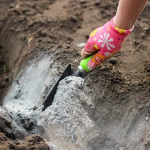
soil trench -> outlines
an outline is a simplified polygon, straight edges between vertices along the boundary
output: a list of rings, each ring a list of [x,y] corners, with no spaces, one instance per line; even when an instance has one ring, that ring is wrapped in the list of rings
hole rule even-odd
[[[25,150],[29,149],[74,150],[150,150],[150,128],[150,47],[150,18],[149,13],[150,1],[141,15],[135,25],[135,29],[131,36],[131,41],[128,40],[122,50],[110,59],[105,61],[101,66],[87,74],[83,78],[77,77],[67,77],[60,82],[52,104],[42,113],[43,102],[48,94],[67,65],[71,64],[74,71],[75,71],[81,59],[80,52],[86,42],[91,31],[109,21],[115,14],[118,1],[91,0],[42,0],[32,0],[28,1],[22,0],[8,0],[6,1],[0,0],[1,5],[0,8],[0,91],[2,107],[0,107],[0,150],[8,149]]]

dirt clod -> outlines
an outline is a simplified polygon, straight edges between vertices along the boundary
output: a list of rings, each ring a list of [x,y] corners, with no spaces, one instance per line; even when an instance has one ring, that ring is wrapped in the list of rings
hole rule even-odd
[[[110,58],[109,63],[114,64],[118,63],[117,62],[117,58]]]
[[[25,139],[25,141],[21,141],[13,142],[9,141],[4,134],[0,133],[0,150],[8,150],[12,149],[19,150],[50,150],[49,146],[46,143],[42,137],[34,135],[30,136]]]

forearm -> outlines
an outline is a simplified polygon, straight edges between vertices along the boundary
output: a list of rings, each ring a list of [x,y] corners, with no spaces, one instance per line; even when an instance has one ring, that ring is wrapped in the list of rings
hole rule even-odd
[[[115,26],[116,26],[121,29],[130,29],[134,24],[138,18],[145,6],[148,0],[120,0],[119,3],[116,15],[114,21]]]

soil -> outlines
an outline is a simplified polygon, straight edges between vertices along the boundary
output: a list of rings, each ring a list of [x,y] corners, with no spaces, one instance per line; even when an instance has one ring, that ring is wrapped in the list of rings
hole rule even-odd
[[[70,63],[73,69],[76,69],[81,59],[80,52],[82,48],[77,46],[77,44],[86,43],[88,36],[92,30],[99,26],[101,26],[108,21],[115,15],[118,1],[114,0],[109,1],[101,0],[62,0],[25,0],[0,0],[0,80],[0,101],[2,101],[12,83],[20,70],[27,65],[27,61],[45,54],[48,54],[54,62],[54,64],[59,64],[59,76],[65,68],[66,65]],[[88,142],[89,149],[97,150],[104,149],[115,149],[118,142],[123,143],[118,149],[122,150],[127,149],[133,149],[138,150],[143,149],[147,150],[150,149],[149,130],[148,128],[150,116],[150,62],[150,17],[149,13],[150,5],[149,1],[146,7],[136,23],[134,32],[130,36],[131,40],[128,40],[120,52],[110,59],[105,61],[102,65],[87,75],[85,85],[94,91],[93,97],[95,108],[90,110],[88,106],[84,105],[85,109],[89,109],[89,116],[95,123],[96,128],[100,128],[103,132]],[[139,129],[139,124],[144,120],[146,120],[144,134],[142,137],[134,132]],[[139,137],[137,146],[132,146],[128,143],[131,139],[135,139]],[[8,145],[15,145],[7,139],[3,134],[0,134],[0,138],[4,139]],[[28,147],[27,140],[23,143],[19,143],[20,146]]]
[[[42,137],[33,135],[26,138],[25,141],[17,141],[13,142],[8,139],[3,133],[0,133],[0,150],[11,150],[9,149],[13,150],[11,149],[16,150],[36,150],[34,149],[39,150],[49,150],[49,148],[47,144],[46,144],[44,139]]]

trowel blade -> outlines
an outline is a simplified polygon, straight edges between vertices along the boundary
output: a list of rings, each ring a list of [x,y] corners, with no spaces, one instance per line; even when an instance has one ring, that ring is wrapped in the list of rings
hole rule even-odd
[[[44,106],[42,110],[43,111],[49,106],[52,104],[53,100],[57,90],[57,87],[60,81],[66,77],[72,75],[73,73],[72,69],[71,68],[71,64],[69,64],[59,79],[49,94],[43,104]]]

